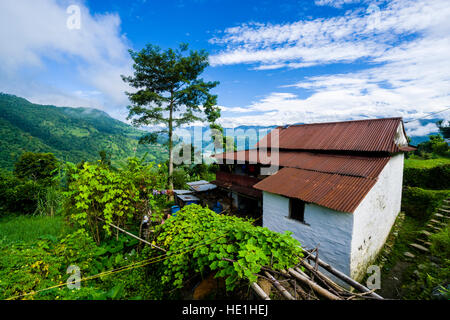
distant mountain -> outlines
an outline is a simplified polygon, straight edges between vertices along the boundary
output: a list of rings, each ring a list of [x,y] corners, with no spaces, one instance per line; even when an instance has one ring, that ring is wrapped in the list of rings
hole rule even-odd
[[[76,108],[34,104],[25,99],[12,95],[0,93],[0,168],[12,169],[15,161],[24,151],[43,152],[53,152],[59,159],[76,163],[83,160],[91,161],[99,158],[98,151],[103,150],[111,152],[113,164],[134,155],[141,156],[148,152],[147,159],[156,162],[165,161],[168,157],[168,151],[160,145],[167,139],[167,135],[161,134],[156,145],[138,145],[138,139],[149,132],[137,129],[125,123],[111,117],[105,112],[91,108]],[[256,141],[277,126],[240,126],[233,129],[233,136],[237,139],[253,131],[257,134]],[[211,144],[208,133],[209,127],[204,125],[201,129],[203,137],[202,144],[203,148]],[[411,144],[415,145],[428,139],[428,135],[424,136],[412,136]],[[421,125],[425,126],[429,123],[434,123],[439,119],[420,120]],[[245,149],[253,146],[253,141],[249,141],[237,149]],[[196,127],[192,126],[183,128],[189,132],[192,138]],[[195,138],[197,143],[202,136]],[[230,132],[226,127],[225,134]]]
[[[15,161],[24,151],[43,152],[52,152],[60,159],[76,163],[83,160],[91,161],[99,158],[98,153],[102,149],[111,153],[113,163],[135,155],[141,156],[148,151],[147,159],[159,162],[167,159],[167,151],[160,145],[149,146],[138,145],[138,139],[146,133],[111,117],[105,112],[90,108],[76,108],[34,104],[25,99],[12,95],[0,93],[0,168],[12,169]]]
[[[439,133],[439,131],[436,127],[436,130],[431,132],[426,135],[414,136],[410,136],[411,140],[410,144],[416,146],[420,143],[429,140],[429,135],[435,135]],[[434,119],[424,119],[418,120],[421,126],[425,126],[431,123],[436,124],[437,120],[438,121],[443,119],[436,118],[432,118]]]
[[[236,149],[240,150],[252,148],[254,144],[258,141],[264,136],[271,130],[278,126],[240,126],[233,128],[223,128],[225,136],[230,136],[234,137],[238,148]],[[186,143],[190,140],[186,133],[190,135],[191,143],[198,146],[201,140],[202,144],[202,149],[212,144],[212,139],[210,138],[211,130],[209,126],[190,126],[188,127],[183,127],[184,132],[177,131],[176,134],[180,134],[180,137],[184,137]],[[245,144],[242,143],[244,138],[247,138]],[[201,131],[202,135],[197,134]]]
[[[246,126],[245,125],[232,128],[223,128],[226,135],[231,135],[235,137],[235,140],[249,135],[252,131],[257,134],[258,140],[264,136],[273,129],[279,126]],[[430,135],[434,135],[439,133],[438,129],[434,130],[426,135],[414,136],[410,136],[411,140],[410,144],[415,145],[428,140]],[[421,126],[425,126],[431,123],[435,124],[435,123],[442,119],[436,118],[431,119],[423,119],[419,121]],[[206,133],[210,130],[208,126],[201,127],[203,134],[203,147],[211,142],[207,138],[205,141],[205,136],[208,137]],[[194,131],[197,127],[192,126],[183,128],[193,135]],[[248,149],[252,145],[246,142],[245,146],[238,147],[238,150],[244,149]],[[296,123],[290,125],[299,125],[304,123]],[[198,136],[194,138],[198,140]]]

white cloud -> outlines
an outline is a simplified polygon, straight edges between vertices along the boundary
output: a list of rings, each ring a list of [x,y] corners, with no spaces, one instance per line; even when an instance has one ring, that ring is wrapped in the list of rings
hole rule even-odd
[[[60,103],[72,106],[88,106],[108,109],[122,107],[128,102],[124,92],[127,87],[120,78],[120,74],[128,74],[131,69],[130,59],[127,50],[129,46],[127,39],[121,34],[120,27],[121,22],[118,15],[109,13],[92,15],[82,3],[77,4],[81,10],[81,29],[68,29],[66,23],[69,16],[65,9],[74,2],[48,0],[40,1],[0,1],[0,40],[2,44],[0,48],[0,69],[2,90],[29,98],[35,102],[54,104]],[[51,68],[60,68],[68,72],[73,72],[68,81],[48,83],[40,79],[48,73],[55,77],[57,73]],[[75,94],[76,90],[87,91],[97,91],[102,93],[94,96]],[[63,86],[70,86],[71,81],[74,81],[73,86],[82,88],[69,89]]]
[[[338,8],[340,8],[344,5],[348,4],[357,3],[361,1],[359,0],[315,0],[315,4],[319,6],[330,6]]]
[[[301,63],[307,63],[307,66],[340,62],[350,62],[362,58],[377,58],[383,56],[386,50],[393,48],[400,42],[406,42],[405,36],[419,33],[428,32],[434,27],[449,26],[450,9],[446,0],[424,1],[404,0],[406,1],[393,1],[383,10],[375,10],[376,6],[370,6],[361,10],[350,11],[344,15],[325,19],[320,18],[283,24],[267,24],[255,23],[245,24],[224,30],[222,37],[215,37],[209,41],[214,44],[226,45],[226,49],[210,57],[210,61],[213,66],[243,63],[257,63],[277,65],[281,67],[288,66],[282,62]],[[305,67],[300,63],[299,67]]]
[[[429,133],[434,133],[438,132],[438,128],[435,123],[429,123],[423,126],[417,121],[416,121],[405,124],[405,128],[409,136],[423,136],[431,134]]]
[[[212,41],[227,44],[228,48],[214,57],[216,65],[232,63],[261,63],[253,69],[260,70],[272,70],[278,68],[295,68],[296,63],[303,67],[313,64],[327,64],[333,62],[353,62],[364,56],[367,60],[366,68],[359,71],[308,77],[294,84],[281,86],[274,92],[246,107],[250,111],[260,113],[256,116],[222,119],[224,125],[229,124],[269,125],[301,122],[305,123],[381,117],[401,116],[408,120],[425,116],[432,112],[440,111],[450,106],[450,63],[448,57],[450,50],[450,8],[445,0],[423,1],[391,1],[384,10],[380,11],[381,19],[373,34],[367,30],[367,22],[356,11],[348,12],[345,16],[297,22],[283,25],[245,25],[225,30],[225,37]],[[411,134],[418,135],[435,130],[432,124],[422,128],[417,121],[414,127],[407,127]],[[295,93],[294,88],[303,89],[303,97]],[[450,115],[448,111],[438,115],[449,120]],[[309,96],[304,97],[305,88]]]

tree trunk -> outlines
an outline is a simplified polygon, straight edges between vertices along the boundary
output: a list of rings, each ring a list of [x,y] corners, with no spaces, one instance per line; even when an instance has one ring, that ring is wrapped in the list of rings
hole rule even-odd
[[[172,101],[170,105],[169,122],[168,126],[169,128],[169,156],[168,181],[169,189],[173,191],[173,139],[173,108]],[[170,195],[170,200],[173,200],[173,196],[171,192]]]

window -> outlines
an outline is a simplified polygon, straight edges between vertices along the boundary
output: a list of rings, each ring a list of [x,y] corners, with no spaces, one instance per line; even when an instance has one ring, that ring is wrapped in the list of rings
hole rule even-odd
[[[305,202],[299,199],[290,198],[289,205],[289,218],[295,220],[296,220],[302,223],[305,223],[304,219],[305,203]]]

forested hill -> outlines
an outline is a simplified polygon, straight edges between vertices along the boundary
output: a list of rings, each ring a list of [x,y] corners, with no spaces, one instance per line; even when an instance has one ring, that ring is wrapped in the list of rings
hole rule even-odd
[[[12,169],[15,161],[21,153],[26,151],[41,152],[53,152],[59,159],[76,163],[83,160],[91,161],[99,158],[98,153],[102,149],[111,153],[113,163],[134,155],[141,156],[148,150],[147,159],[159,162],[167,158],[167,153],[160,145],[150,146],[138,145],[138,138],[146,133],[111,117],[106,113],[97,109],[61,107],[34,104],[22,98],[12,95],[0,93],[0,168]]]

